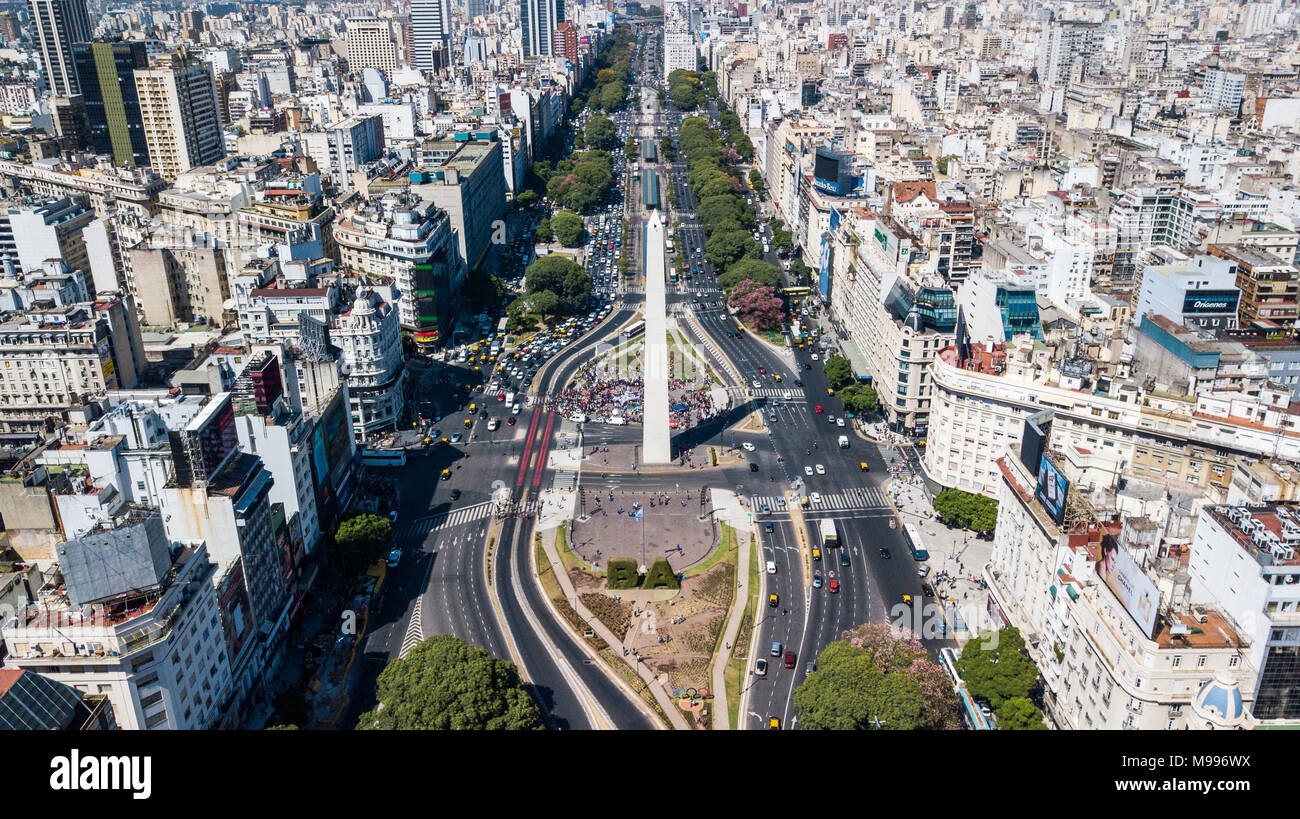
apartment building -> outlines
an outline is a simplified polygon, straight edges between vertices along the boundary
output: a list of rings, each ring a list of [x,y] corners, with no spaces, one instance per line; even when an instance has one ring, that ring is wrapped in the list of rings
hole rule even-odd
[[[129,730],[193,730],[217,727],[232,684],[226,630],[240,625],[223,622],[214,579],[218,573],[204,543],[169,543],[158,511],[134,509],[85,535],[60,544],[57,555],[65,586],[41,590],[40,603],[0,624],[7,653],[6,665],[39,673],[88,695],[107,698],[117,727]]]
[[[337,326],[331,333],[331,340],[340,350],[348,387],[354,433],[359,441],[397,428],[405,409],[405,386],[408,375],[401,347],[400,329],[395,309],[368,289],[361,289],[348,312],[339,316]]]
[[[137,69],[133,74],[150,166],[168,182],[194,168],[214,163],[225,155],[221,116],[215,82],[209,65],[177,52],[147,68]]]

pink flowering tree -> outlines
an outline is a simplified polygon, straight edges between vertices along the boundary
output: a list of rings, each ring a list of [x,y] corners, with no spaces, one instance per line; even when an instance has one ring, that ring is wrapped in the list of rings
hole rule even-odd
[[[775,295],[775,288],[747,279],[739,282],[732,288],[728,297],[728,305],[737,312],[743,322],[760,330],[771,330],[779,328],[781,323],[782,303]]]

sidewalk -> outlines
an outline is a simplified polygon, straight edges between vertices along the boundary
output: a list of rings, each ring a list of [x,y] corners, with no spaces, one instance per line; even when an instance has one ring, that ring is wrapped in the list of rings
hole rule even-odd
[[[736,531],[739,556],[737,571],[739,581],[733,602],[728,622],[723,635],[723,649],[716,649],[712,673],[713,709],[713,730],[731,730],[728,702],[724,674],[732,656],[732,647],[749,601],[749,579],[751,550],[747,537],[742,538],[742,532]]]
[[[622,647],[626,641],[621,637],[617,637],[597,618],[586,607],[578,598],[575,590],[561,561],[555,541],[557,529],[551,528],[541,533],[542,544],[554,575],[568,601],[578,614],[612,650]],[[629,654],[624,660],[637,674],[651,691],[660,708],[668,717],[675,730],[691,730],[679,707],[669,698],[663,681],[654,677],[648,669]],[[600,665],[605,662],[591,650],[586,641],[575,635],[576,643]],[[610,677],[626,690],[626,681],[610,669]],[[626,691],[638,706],[646,708],[640,697],[633,692]],[[563,627],[569,628],[563,619],[556,616]],[[650,714],[654,722],[659,723],[657,715]]]
[[[922,477],[902,477],[887,484],[889,494],[903,522],[911,524],[920,535],[930,556],[928,563],[932,568],[929,580],[937,593],[946,594],[949,603],[964,606],[979,604],[986,592],[979,583],[979,568],[990,560],[993,542],[977,538],[971,530],[949,528],[937,519]],[[953,609],[948,605],[946,615],[951,636],[958,637],[962,634],[953,620]],[[966,622],[965,627],[973,630],[975,624]]]

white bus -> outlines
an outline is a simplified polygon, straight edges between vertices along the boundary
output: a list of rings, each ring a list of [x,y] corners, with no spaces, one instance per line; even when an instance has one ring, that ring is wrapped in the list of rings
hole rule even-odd
[[[643,333],[645,329],[646,322],[643,320],[639,320],[628,327],[623,331],[623,337],[626,339],[631,339]]]

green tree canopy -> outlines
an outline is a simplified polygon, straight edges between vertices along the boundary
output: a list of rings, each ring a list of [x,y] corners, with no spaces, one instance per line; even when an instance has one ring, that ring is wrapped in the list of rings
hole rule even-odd
[[[756,244],[749,233],[743,230],[716,232],[707,240],[705,246],[705,259],[716,268],[724,271],[732,264],[745,257],[752,247]]]
[[[980,494],[971,493],[956,489],[945,489],[935,496],[933,504],[936,514],[942,522],[968,528],[984,534],[991,534],[996,524],[997,512],[997,501]]]
[[[391,524],[387,517],[363,512],[342,522],[335,534],[335,543],[345,550],[354,551],[370,554],[387,544],[391,536]]]
[[[547,243],[551,242],[554,238],[552,221],[549,216],[539,220],[535,231],[535,237],[538,242]]]
[[[888,624],[867,624],[844,634],[844,638],[829,645],[818,658],[818,668],[795,690],[794,701],[802,727],[813,730],[868,730],[878,727],[885,730],[952,729],[957,727],[957,705],[947,673],[930,659],[920,641],[913,636],[896,633]]]
[[[531,296],[548,290],[558,296],[562,306],[569,310],[574,310],[590,297],[592,282],[591,278],[581,266],[569,258],[558,254],[551,254],[535,261],[525,270],[525,292]]]
[[[832,385],[838,388],[853,382],[852,368],[846,359],[838,355],[833,355],[826,359],[823,365],[823,371]]]
[[[566,247],[576,247],[582,244],[584,232],[584,223],[582,218],[576,214],[566,210],[558,213],[551,219],[551,228],[557,240]]]
[[[774,265],[759,259],[743,259],[731,265],[723,274],[718,277],[718,285],[724,290],[729,290],[741,281],[749,280],[772,287],[778,286],[780,282],[780,272]]]
[[[542,713],[511,662],[495,659],[482,647],[469,644],[454,636],[444,634],[431,637],[414,646],[406,656],[389,663],[377,680],[376,698],[380,707],[359,717],[357,728],[361,730],[537,730],[545,727]]]
[[[1006,700],[1001,707],[996,710],[997,728],[1004,730],[1047,730],[1042,713],[1034,703],[1028,698],[1017,697]]]
[[[1038,686],[1038,668],[1026,653],[1024,639],[1016,628],[1008,626],[998,631],[969,641],[964,647],[956,665],[958,673],[964,680],[971,695],[986,699],[996,712],[1009,700],[1017,698],[1027,699]]]
[[[516,196],[516,201],[520,207],[530,207],[536,204],[539,200],[539,195],[533,190],[529,189],[525,189]]]
[[[617,130],[612,120],[603,116],[593,116],[588,121],[585,127],[585,136],[587,144],[595,148],[603,150],[612,150],[617,144]]]
[[[875,412],[879,406],[878,396],[876,392],[870,385],[863,384],[849,386],[840,390],[838,394],[846,409],[856,414],[865,414]]]

